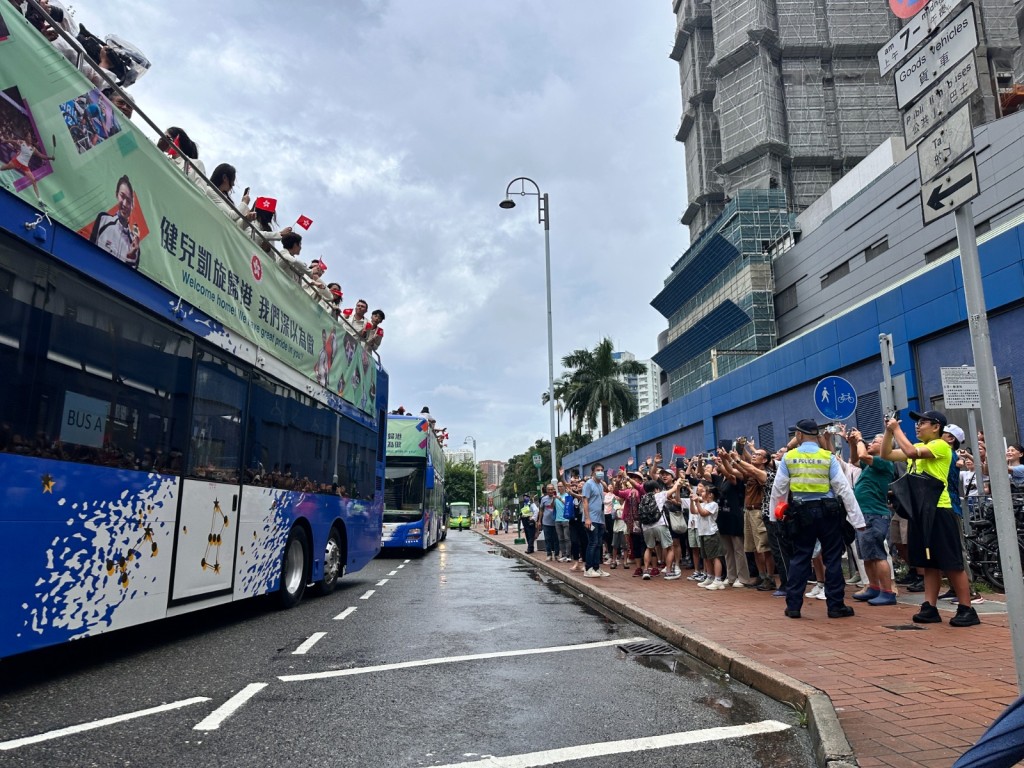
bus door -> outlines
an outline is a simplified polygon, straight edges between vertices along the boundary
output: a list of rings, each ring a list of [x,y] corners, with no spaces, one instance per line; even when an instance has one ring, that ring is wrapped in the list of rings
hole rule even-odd
[[[249,370],[227,360],[220,352],[203,349],[197,352],[195,369],[187,469],[183,483],[177,520],[171,601],[182,601],[228,593],[232,590],[240,511],[242,437],[249,386]]]

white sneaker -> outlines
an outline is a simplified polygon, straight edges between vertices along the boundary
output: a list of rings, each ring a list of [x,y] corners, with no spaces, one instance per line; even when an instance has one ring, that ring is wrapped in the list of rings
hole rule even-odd
[[[665,580],[675,580],[681,578],[681,572],[675,570],[665,575]]]
[[[722,590],[726,588],[725,582],[721,581],[715,581],[706,588],[709,590]]]
[[[823,600],[823,601],[827,599],[826,594],[824,588],[822,588],[822,590],[816,595],[815,596],[816,599]]]
[[[597,571],[592,569],[586,569],[583,575],[587,578],[599,578],[601,574]]]
[[[609,577],[611,576],[610,572],[600,569],[597,574],[601,577]]]
[[[745,586],[743,582],[738,578],[731,583],[731,587],[738,588],[744,588]]]
[[[709,587],[715,581],[714,577],[709,576],[704,580],[698,583],[698,586],[705,588]]]
[[[815,582],[815,585],[809,592],[805,594],[805,597],[810,598],[816,598],[820,595],[823,595],[824,590],[821,584]]]

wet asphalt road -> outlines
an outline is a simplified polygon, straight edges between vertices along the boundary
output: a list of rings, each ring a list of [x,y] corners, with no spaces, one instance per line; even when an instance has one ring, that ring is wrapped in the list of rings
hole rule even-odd
[[[380,557],[359,573],[346,576],[331,597],[308,598],[292,611],[277,611],[260,599],[0,662],[0,766],[439,766],[555,750],[570,750],[535,758],[531,765],[563,765],[586,768],[692,766],[803,768],[814,765],[807,733],[792,710],[723,677],[681,654],[642,656],[625,654],[617,646],[632,638],[657,639],[637,627],[575,599],[568,587],[497,551],[472,532],[453,532],[436,550],[421,557]],[[635,739],[775,720],[789,727],[779,731],[638,751]],[[136,719],[12,748],[13,740],[196,697],[207,699]],[[194,728],[254,682],[265,684],[212,731]],[[582,755],[575,747],[624,740],[623,754]],[[492,657],[387,669],[367,667],[480,654]],[[344,670],[359,674],[285,682],[279,677]],[[302,656],[293,653],[316,633],[325,633]],[[555,653],[545,648],[599,644]],[[544,652],[508,657],[518,649]]]

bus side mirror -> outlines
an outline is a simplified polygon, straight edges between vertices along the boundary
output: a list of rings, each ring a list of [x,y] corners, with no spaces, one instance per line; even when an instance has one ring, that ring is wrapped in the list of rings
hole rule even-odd
[[[435,480],[434,469],[431,465],[426,468],[425,482],[425,486],[427,490],[432,490],[435,486]]]

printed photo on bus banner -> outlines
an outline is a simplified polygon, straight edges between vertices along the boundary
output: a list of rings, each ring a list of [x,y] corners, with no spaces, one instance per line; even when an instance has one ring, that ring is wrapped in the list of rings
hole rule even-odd
[[[315,302],[237,226],[212,205],[206,195],[182,173],[73,66],[60,57],[48,69],[37,66],[39,60],[53,61],[54,51],[46,39],[28,27],[0,44],[0,181],[38,208],[41,203],[52,218],[83,236],[129,268],[160,284],[177,298],[171,305],[180,308],[179,299],[215,320],[205,325],[211,335],[230,330],[365,412],[372,408],[377,369],[359,341],[347,336],[329,312]],[[15,10],[0,6],[0,16],[8,26],[26,23]]]

